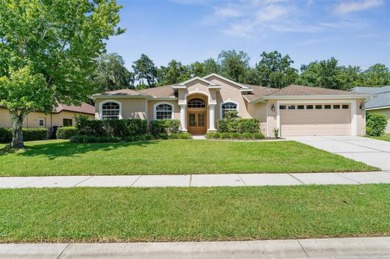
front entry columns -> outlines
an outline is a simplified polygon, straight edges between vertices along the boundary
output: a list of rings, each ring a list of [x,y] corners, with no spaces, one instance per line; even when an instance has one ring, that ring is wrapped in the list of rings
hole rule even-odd
[[[216,130],[215,125],[215,104],[210,104],[209,107],[209,129],[207,130],[211,131],[215,131]]]
[[[186,126],[186,104],[181,104],[180,107],[180,116],[181,130],[183,131],[187,131]]]

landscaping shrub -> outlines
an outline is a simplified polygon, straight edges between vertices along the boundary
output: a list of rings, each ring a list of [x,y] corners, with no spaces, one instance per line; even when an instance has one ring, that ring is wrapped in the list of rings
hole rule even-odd
[[[6,128],[0,128],[0,143],[7,143],[11,142],[12,138],[12,133],[10,129]]]
[[[107,136],[99,136],[81,135],[75,135],[70,138],[70,141],[73,143],[108,143],[119,142],[122,140],[120,139],[115,137]]]
[[[56,134],[58,139],[69,139],[73,136],[74,136],[78,134],[78,131],[76,127],[60,127],[59,129],[58,127]]]
[[[380,136],[384,134],[385,129],[387,125],[387,119],[385,115],[384,114],[374,113],[367,113],[366,116],[366,135],[371,136]]]
[[[217,123],[217,131],[222,133],[224,132],[228,132],[228,124],[226,119],[221,119],[223,120],[218,120]]]
[[[176,134],[180,132],[180,120],[154,120],[150,122],[149,130],[152,135],[159,138],[167,138],[172,134]]]
[[[26,141],[42,140],[47,139],[47,133],[48,133],[46,128],[22,128],[23,136],[23,140]],[[8,143],[12,141],[12,129],[10,128],[0,128],[0,143]]]
[[[227,132],[248,133],[255,133],[260,131],[260,125],[258,120],[256,119],[246,119],[237,118],[233,119],[226,119],[218,120],[217,123],[217,131],[222,133]]]
[[[47,134],[48,132],[46,128],[24,128],[22,129],[23,135],[23,140],[26,141],[43,140],[47,138]]]
[[[222,133],[216,132],[212,133],[208,133],[206,136],[206,138],[211,139],[235,139],[239,140],[240,139],[245,140],[249,140],[253,139],[254,140],[262,139],[266,138],[264,136],[261,132],[253,133],[248,133],[250,132],[244,133],[240,133],[232,132],[234,133],[224,132]]]
[[[169,136],[169,139],[192,139],[192,135],[190,133],[186,132],[182,132],[178,133],[174,133]]]
[[[80,135],[85,135],[101,137],[125,137],[137,135],[143,135],[148,133],[147,122],[146,120],[138,119],[111,120],[97,120],[93,121],[82,117],[76,117],[76,126],[78,130]]]

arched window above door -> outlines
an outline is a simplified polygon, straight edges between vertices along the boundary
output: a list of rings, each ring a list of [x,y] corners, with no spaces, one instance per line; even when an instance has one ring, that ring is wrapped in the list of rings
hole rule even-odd
[[[196,98],[189,100],[187,106],[189,108],[205,108],[206,106],[205,101],[199,98]]]

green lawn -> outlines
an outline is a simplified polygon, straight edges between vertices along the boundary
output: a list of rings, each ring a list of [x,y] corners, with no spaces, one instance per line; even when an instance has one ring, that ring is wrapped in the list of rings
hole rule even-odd
[[[385,141],[389,141],[390,143],[390,133],[387,133],[379,137],[370,137],[372,138]]]
[[[313,186],[277,187],[229,187],[207,188],[109,188],[29,189],[0,189],[0,242],[112,242],[145,241],[236,240],[303,238],[360,236],[390,236],[390,185],[330,186]]]
[[[298,172],[368,171],[377,169],[376,168],[295,142],[243,142],[184,140],[167,140],[158,141],[127,143],[97,144],[74,144],[67,141],[42,141],[26,143],[28,149],[13,153],[7,153],[0,155],[0,176],[26,176],[49,175],[124,175],[147,174],[161,174],[248,173],[275,173]]]

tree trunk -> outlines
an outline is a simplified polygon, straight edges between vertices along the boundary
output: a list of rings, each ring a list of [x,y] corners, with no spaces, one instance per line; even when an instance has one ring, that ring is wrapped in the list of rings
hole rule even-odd
[[[11,120],[12,124],[12,135],[11,148],[17,149],[25,147],[24,146],[23,139],[23,135],[22,130],[23,122],[25,115],[25,114],[22,110],[18,115],[18,111],[10,111]]]

